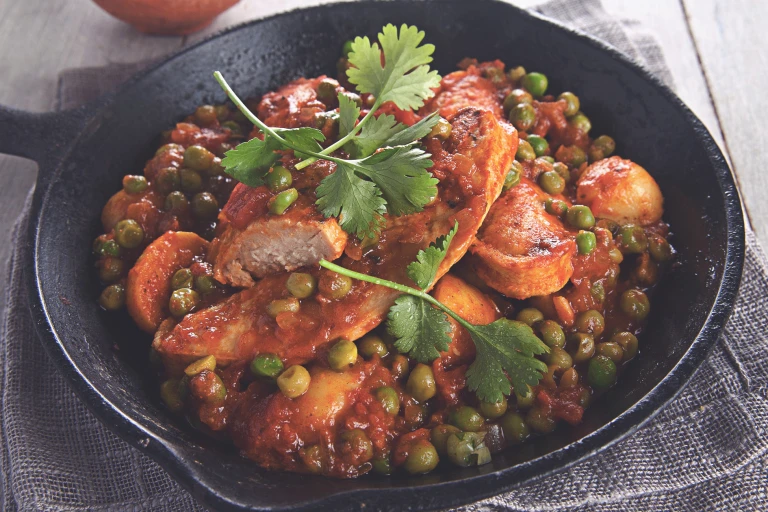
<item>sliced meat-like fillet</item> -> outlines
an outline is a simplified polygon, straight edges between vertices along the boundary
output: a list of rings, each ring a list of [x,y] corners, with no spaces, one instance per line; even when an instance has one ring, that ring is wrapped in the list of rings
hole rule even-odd
[[[574,235],[565,229],[560,220],[544,211],[544,202],[549,196],[531,181],[524,177],[518,185],[510,189],[494,204],[478,234],[477,240],[471,249],[473,264],[477,273],[486,284],[509,297],[520,299],[552,293],[562,288],[573,273],[572,259],[576,251]]]
[[[334,260],[340,257],[347,243],[348,237],[334,218],[326,219],[318,212],[312,200],[314,196],[303,195],[282,215],[270,215],[267,211],[267,204],[272,195],[265,187],[251,188],[241,184],[236,188],[221,215],[230,222],[216,244],[214,267],[214,277],[221,282],[239,287],[248,287],[254,284],[253,276],[260,278],[276,273],[295,270],[301,267],[317,264],[321,259]],[[242,208],[247,208],[252,221],[243,223]]]
[[[498,91],[491,81],[481,76],[479,69],[474,66],[467,70],[455,71],[443,77],[440,87],[433,98],[429,100],[421,110],[422,113],[430,113],[438,110],[443,118],[449,118],[466,107],[487,109],[499,119],[503,119],[503,110]]]
[[[300,301],[299,312],[282,312],[274,319],[266,314],[266,306],[273,300],[289,297],[285,285],[288,275],[281,274],[266,277],[253,286],[210,308],[188,315],[179,323],[166,322],[155,336],[154,347],[168,361],[190,360],[210,354],[223,363],[239,360],[250,360],[255,354],[271,352],[279,355],[287,364],[302,363],[316,356],[317,351],[338,338],[357,339],[382,321],[399,292],[361,281],[355,281],[350,292],[342,298],[335,300],[320,293]],[[420,249],[427,247],[437,236],[447,233],[458,220],[459,228],[446,257],[439,268],[437,279],[445,274],[467,251],[492,204],[500,194],[504,178],[513,160],[517,144],[517,135],[513,128],[484,109],[466,108],[452,118],[452,133],[448,140],[442,142],[436,138],[427,138],[424,143],[433,157],[433,174],[440,179],[437,198],[421,212],[396,218],[389,217],[377,245],[363,249],[357,241],[338,262],[343,266],[361,272],[412,285],[406,273],[406,267]],[[321,278],[324,271],[308,270]]]

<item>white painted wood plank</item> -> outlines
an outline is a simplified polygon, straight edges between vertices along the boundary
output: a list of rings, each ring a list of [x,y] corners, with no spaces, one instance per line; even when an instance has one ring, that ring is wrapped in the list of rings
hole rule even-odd
[[[752,225],[761,241],[768,242],[768,204],[765,199],[768,192],[768,175],[765,170],[764,158],[768,148],[768,128],[763,117],[768,109],[768,56],[765,29],[768,19],[768,2],[747,0],[684,0],[685,10],[711,92],[733,166]]]

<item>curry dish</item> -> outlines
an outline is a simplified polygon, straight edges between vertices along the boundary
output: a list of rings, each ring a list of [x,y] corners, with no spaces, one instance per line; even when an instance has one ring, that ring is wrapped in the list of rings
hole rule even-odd
[[[300,78],[251,101],[202,106],[162,136],[162,143],[140,174],[130,174],[102,211],[103,234],[93,243],[97,271],[105,287],[98,301],[108,314],[126,310],[140,328],[153,336],[148,362],[158,370],[160,397],[168,409],[209,434],[229,440],[246,456],[264,468],[350,478],[369,473],[427,473],[439,467],[481,465],[530,438],[580,423],[590,403],[615,383],[624,366],[642,355],[637,339],[651,308],[648,296],[674,260],[659,187],[643,166],[615,155],[622,149],[609,135],[596,135],[574,92],[549,92],[546,75],[501,63],[466,59],[448,76],[419,74],[428,86],[411,108],[402,108],[402,100],[381,101],[364,86],[362,55],[379,47],[359,37],[345,45],[337,77]],[[395,60],[384,29],[380,66]],[[428,58],[424,57],[400,74],[413,80]],[[326,154],[321,152],[346,136],[350,141]],[[250,111],[269,129],[253,126]],[[318,152],[307,149],[306,133]]]

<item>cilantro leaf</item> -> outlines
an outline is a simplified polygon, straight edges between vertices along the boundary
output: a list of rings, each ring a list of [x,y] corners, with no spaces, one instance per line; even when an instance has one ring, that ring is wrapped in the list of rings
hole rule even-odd
[[[448,334],[451,330],[451,325],[447,320],[444,313],[434,307],[421,298],[408,295],[403,295],[396,300],[388,315],[388,331],[396,338],[395,347],[402,353],[407,353],[413,358],[422,363],[427,363],[439,357],[439,352],[448,350],[451,339]]]
[[[439,121],[440,117],[438,112],[433,112],[416,123],[409,127],[401,124],[403,130],[400,130],[384,141],[383,146],[389,146],[408,145],[425,137],[430,133],[432,129]]]
[[[387,211],[391,214],[397,216],[422,211],[424,205],[428,204],[437,194],[437,184],[439,180],[435,178],[426,170],[433,165],[429,154],[420,149],[404,146],[399,146],[392,148],[388,148],[362,160],[354,161],[358,170],[364,174],[378,186],[387,204]]]
[[[332,217],[338,217],[340,226],[347,232],[354,233],[361,239],[372,234],[380,229],[383,222],[383,216],[386,211],[385,200],[381,197],[381,193],[374,183],[363,179],[356,175],[353,168],[344,164],[338,164],[335,172],[324,178],[316,190],[317,199],[316,203],[320,212],[327,218]]]
[[[407,268],[407,272],[410,279],[414,281],[422,290],[428,289],[433,283],[439,267],[446,255],[449,246],[458,229],[458,222],[456,221],[454,226],[449,233],[440,236],[425,249],[418,252],[416,257],[417,261],[410,263]]]
[[[272,130],[285,140],[294,150],[295,154],[300,157],[305,156],[301,151],[318,152],[323,148],[318,144],[326,139],[323,133],[318,129],[306,127],[300,127],[291,129],[277,128],[272,128]]]
[[[546,345],[536,337],[531,328],[524,323],[503,318],[487,325],[474,325],[468,329],[476,347],[476,357],[466,373],[468,388],[476,393],[481,400],[493,403],[501,402],[503,396],[511,393],[510,379],[514,389],[527,389],[527,386],[535,386],[547,370],[546,364],[532,356],[548,352]]]
[[[341,93],[338,95],[339,109],[339,136],[343,137],[352,132],[360,115],[360,109],[352,99],[347,95]]]
[[[348,56],[351,67],[347,71],[349,82],[356,85],[359,92],[373,94],[379,104],[390,101],[403,110],[420,108],[426,100],[434,95],[433,89],[439,85],[440,78],[436,70],[430,71],[428,65],[432,60],[435,45],[429,44],[419,46],[425,34],[413,26],[402,25],[398,35],[398,30],[393,24],[387,24],[378,35],[378,43],[369,41],[368,37],[357,37],[352,44],[352,51]],[[382,50],[385,58],[382,60]]]
[[[405,126],[397,122],[393,115],[382,114],[377,117],[372,117],[369,122],[365,124],[358,135],[349,141],[345,147],[354,158],[364,158],[372,154],[381,147],[389,145],[387,141],[405,128]]]
[[[281,149],[281,143],[268,135],[264,140],[256,138],[240,144],[233,149],[226,152],[221,162],[226,172],[238,181],[252,187],[263,185],[263,179],[269,169],[281,156],[274,151]]]

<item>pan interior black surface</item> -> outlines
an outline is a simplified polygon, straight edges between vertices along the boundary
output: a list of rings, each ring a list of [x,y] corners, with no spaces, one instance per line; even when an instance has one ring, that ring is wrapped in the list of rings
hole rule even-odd
[[[558,469],[618,439],[649,417],[678,390],[707,352],[730,311],[740,275],[743,252],[743,225],[738,197],[726,164],[704,127],[668,91],[617,54],[588,39],[500,2],[392,2],[333,5],[289,13],[235,29],[178,55],[154,69],[93,110],[85,129],[50,183],[42,203],[36,233],[34,286],[39,286],[43,314],[60,346],[49,336],[44,337],[55,359],[98,415],[130,441],[146,449],[200,498],[220,508],[288,508],[318,505],[342,507],[366,503],[368,509],[421,508],[456,505],[508,489],[535,476]],[[349,482],[263,471],[228,448],[203,437],[173,418],[160,404],[155,387],[144,368],[150,340],[128,321],[101,313],[95,302],[99,291],[90,253],[91,241],[99,232],[101,207],[119,187],[123,174],[139,172],[159,141],[157,135],[203,103],[221,103],[225,98],[211,74],[219,69],[241,96],[257,96],[297,77],[333,73],[342,42],[354,35],[375,35],[384,23],[411,23],[426,31],[426,40],[436,45],[435,66],[445,75],[464,57],[496,59],[546,73],[553,91],[574,90],[593,121],[593,134],[611,133],[618,142],[618,153],[643,165],[657,179],[665,195],[665,220],[671,224],[681,263],[656,294],[648,329],[641,339],[641,351],[615,387],[588,411],[584,424],[576,429],[563,428],[526,446],[495,457],[493,463],[477,469],[442,471],[425,477],[363,478]]]

